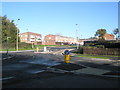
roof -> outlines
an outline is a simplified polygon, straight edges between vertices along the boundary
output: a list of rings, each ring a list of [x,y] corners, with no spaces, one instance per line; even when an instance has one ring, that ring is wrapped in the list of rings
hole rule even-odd
[[[31,32],[23,32],[25,33],[20,33],[23,34],[27,33],[36,35],[41,36],[43,35],[37,33]]]
[[[113,37],[115,36],[112,34],[104,34],[104,36]]]

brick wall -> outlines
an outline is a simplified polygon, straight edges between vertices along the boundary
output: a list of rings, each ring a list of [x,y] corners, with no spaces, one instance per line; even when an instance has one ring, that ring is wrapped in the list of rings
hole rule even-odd
[[[44,39],[45,41],[45,45],[68,45],[73,43],[73,44],[77,43],[76,39],[71,37],[67,37],[58,35],[54,35],[51,34],[47,35],[46,35]]]
[[[50,35],[46,35],[44,39],[45,40],[44,44],[47,45],[55,45],[55,35],[49,34]]]

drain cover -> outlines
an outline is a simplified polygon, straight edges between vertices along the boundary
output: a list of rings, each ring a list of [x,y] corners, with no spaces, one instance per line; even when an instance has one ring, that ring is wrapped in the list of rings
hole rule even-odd
[[[86,68],[86,67],[79,65],[70,63],[68,64],[64,63],[66,64],[55,65],[57,66],[52,66],[52,68],[55,68],[64,70],[71,71],[80,69],[85,68]]]

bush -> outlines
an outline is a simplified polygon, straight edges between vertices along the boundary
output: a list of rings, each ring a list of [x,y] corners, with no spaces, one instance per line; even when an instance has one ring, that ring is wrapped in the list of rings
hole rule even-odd
[[[32,45],[27,43],[21,42],[19,42],[19,46],[18,44],[19,49],[32,49]],[[9,49],[16,49],[16,43],[9,43],[8,46]],[[6,49],[7,46],[6,43],[2,43],[2,49]]]
[[[22,48],[32,48],[32,45],[28,43],[21,42],[20,44],[19,42],[19,47]]]
[[[103,45],[96,45],[97,48],[105,48],[105,46]]]
[[[79,46],[78,53],[83,54],[83,49],[84,48],[80,47]]]
[[[120,41],[112,40],[106,41],[108,40],[99,40],[97,41],[85,41],[84,47],[85,46],[94,46],[100,48],[120,48]],[[99,45],[103,45],[104,46],[99,46]]]

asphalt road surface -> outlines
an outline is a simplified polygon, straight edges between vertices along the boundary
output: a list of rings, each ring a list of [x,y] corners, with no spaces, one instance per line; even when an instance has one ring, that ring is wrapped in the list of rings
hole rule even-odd
[[[68,73],[56,73],[48,71],[47,72],[47,67],[55,66],[56,65],[60,65],[64,60],[59,61],[58,56],[57,56],[50,54],[35,54],[32,52],[23,52],[21,53],[12,53],[10,54],[14,56],[14,58],[8,59],[2,61],[2,72],[3,76],[2,79],[3,87],[2,85],[3,90],[5,88],[117,88],[119,87],[119,83],[118,79],[102,78],[104,77],[91,76],[83,74],[79,75],[76,75]],[[64,56],[61,56],[61,60],[63,57]]]

